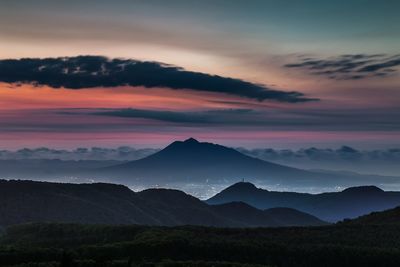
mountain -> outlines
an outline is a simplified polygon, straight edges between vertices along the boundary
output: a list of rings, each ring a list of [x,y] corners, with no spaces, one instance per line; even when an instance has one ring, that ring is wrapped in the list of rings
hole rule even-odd
[[[102,168],[99,174],[123,178],[121,181],[128,182],[134,178],[139,178],[143,181],[158,183],[182,181],[205,181],[208,179],[220,180],[232,178],[236,180],[241,177],[245,176],[258,177],[278,176],[282,174],[293,174],[307,173],[304,171],[295,169],[276,164],[263,161],[243,154],[231,148],[209,143],[202,143],[192,138],[185,141],[176,141],[171,144],[162,150],[154,154],[142,159],[109,167]]]
[[[392,208],[400,205],[400,192],[386,192],[375,186],[365,186],[348,188],[340,192],[335,192],[316,194],[311,194],[291,192],[278,192],[257,188],[254,184],[246,182],[239,182],[227,188],[206,201],[209,204],[213,205],[239,201],[244,202],[259,209],[267,209],[277,207],[287,207],[311,214],[325,221],[334,222],[348,218],[354,218],[375,211],[380,211]]]
[[[285,219],[277,215],[264,215],[264,211],[250,207],[255,217],[249,220],[240,208],[236,213],[232,206],[222,207],[211,206],[196,198],[178,190],[160,189],[150,189],[137,193],[131,191],[128,187],[120,185],[100,183],[88,184],[76,184],[41,182],[14,180],[8,181],[0,179],[0,227],[17,224],[32,222],[62,222],[108,224],[131,224],[172,226],[177,225],[196,225],[230,227],[239,227],[301,225],[321,225],[323,222],[311,216],[301,213],[292,216],[295,212],[285,212]],[[305,223],[303,218],[309,218]]]
[[[15,179],[44,180],[54,182],[102,182],[122,184],[139,188],[164,187],[180,189],[194,194],[202,198],[210,197],[215,191],[242,179],[261,184],[266,187],[298,191],[328,191],[338,187],[348,187],[369,184],[373,184],[387,188],[395,188],[399,185],[400,178],[375,175],[365,175],[348,172],[337,172],[322,170],[304,170],[280,165],[245,155],[234,149],[215,144],[202,142],[191,138],[184,141],[176,141],[159,151],[149,156],[135,161],[95,160],[68,160],[46,159],[0,160],[0,177]]]
[[[388,184],[398,182],[400,178],[394,177],[378,177],[374,176],[354,175],[348,173],[313,171],[302,170],[273,163],[245,155],[234,149],[211,143],[201,142],[190,138],[184,141],[176,141],[156,153],[141,159],[98,169],[89,173],[89,177],[106,178],[110,181],[130,185],[136,185],[140,184],[149,187],[157,185],[166,186],[188,184],[230,184],[243,178],[255,181],[260,181],[267,185],[283,187],[301,188],[320,187],[353,186],[380,181]]]
[[[273,163],[245,155],[234,149],[215,144],[202,142],[190,138],[184,141],[176,141],[160,151],[142,159],[100,168],[94,171],[89,172],[89,177],[95,177],[99,179],[130,185],[135,185],[139,184],[145,187],[162,186],[169,187],[173,185],[181,188],[186,184],[225,184],[230,184],[243,178],[276,187],[286,187],[307,189],[311,188],[343,186],[347,187],[356,185],[369,184],[378,182],[395,184],[400,181],[399,177],[386,177],[370,175],[354,175],[350,173],[311,171],[294,168]]]

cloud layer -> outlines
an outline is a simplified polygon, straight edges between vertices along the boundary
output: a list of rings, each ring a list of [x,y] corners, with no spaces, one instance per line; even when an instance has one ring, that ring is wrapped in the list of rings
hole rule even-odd
[[[400,149],[395,148],[383,150],[360,150],[347,146],[343,146],[338,149],[322,149],[314,147],[296,150],[285,149],[279,150],[269,148],[265,149],[253,149],[251,150],[243,148],[237,148],[240,152],[259,158],[266,160],[277,161],[300,161],[304,160],[319,161],[391,161],[400,162]]]
[[[89,114],[106,116],[128,118],[142,118],[174,123],[195,124],[237,124],[237,119],[241,120],[246,115],[256,114],[256,112],[250,109],[231,109],[215,110],[175,112],[177,111],[158,110],[132,109],[104,109],[102,110],[93,112],[89,111]],[[73,115],[77,113],[69,113]]]
[[[254,149],[236,148],[239,152],[261,159],[300,168],[356,171],[362,173],[378,173],[388,175],[400,175],[400,148],[369,150],[359,150],[347,146],[343,146],[337,149],[327,148],[318,148],[312,147],[295,150],[289,149],[282,149],[262,148]],[[41,160],[45,159],[52,160],[68,160],[79,161],[83,160],[98,161],[127,161],[136,160],[150,155],[160,150],[159,149],[149,148],[138,149],[130,146],[123,146],[115,148],[96,147],[88,148],[83,147],[69,150],[63,149],[55,149],[44,147],[31,149],[31,148],[20,149],[15,151],[7,150],[0,150],[0,160]]]
[[[104,148],[100,147],[84,148],[78,148],[73,150],[55,149],[44,147],[32,149],[28,148],[20,149],[15,151],[5,150],[0,150],[0,160],[22,160],[35,159],[68,160],[113,160],[122,161],[139,159],[145,157],[158,151],[158,149],[148,148],[138,149],[126,146],[122,146],[117,148]]]
[[[342,146],[341,148],[335,149],[328,148],[324,149],[314,147],[299,149],[300,150],[263,148],[254,149],[236,148],[239,151],[248,155],[270,161],[288,161],[286,162],[307,160],[316,161],[387,161],[400,162],[400,148],[396,148],[377,150],[360,150],[347,146]],[[126,146],[122,146],[117,148],[104,148],[100,147],[84,148],[79,148],[71,150],[59,149],[53,149],[45,147],[32,149],[26,148],[14,151],[6,150],[0,150],[0,160],[8,160],[13,159],[17,160],[28,159],[48,159],[71,160],[119,160],[117,161],[133,160],[145,157],[159,151],[159,149],[149,148],[137,149],[133,147]]]
[[[319,169],[356,172],[368,174],[376,174],[400,176],[400,148],[379,149],[371,150],[360,150],[347,146],[343,146],[337,149],[327,148],[318,148],[312,147],[295,150],[289,149],[275,149],[267,148],[254,149],[236,148],[241,152],[248,155],[265,160],[300,168],[313,169]]]
[[[141,86],[149,88],[160,87],[177,90],[188,89],[197,91],[223,93],[262,101],[267,99],[284,102],[304,102],[316,99],[307,98],[301,92],[288,92],[271,89],[261,85],[248,82],[243,80],[196,72],[187,71],[179,67],[156,62],[151,62],[128,59],[110,59],[100,56],[79,56],[74,57],[46,58],[42,59],[32,58],[0,60],[0,81],[10,83],[30,83],[38,85],[46,85],[55,88],[83,89],[83,88],[129,86]]]
[[[219,109],[192,111],[178,111],[128,108],[128,109],[96,108],[94,109],[67,109],[56,111],[60,114],[71,115],[88,115],[124,118],[133,120],[138,118],[140,119],[155,120],[173,125],[194,126],[203,127],[208,126],[219,127],[232,126],[244,128],[252,127],[268,129],[302,130],[365,131],[398,131],[400,128],[400,124],[398,119],[400,115],[400,109],[396,108],[374,109],[335,110],[323,109],[304,110],[300,109],[286,110],[268,110],[244,108],[240,109]]]
[[[400,55],[389,56],[382,54],[369,55],[363,54],[353,54],[349,55],[343,55],[331,58],[321,59],[310,57],[300,57],[299,62],[283,65],[288,68],[297,68],[304,69],[315,75],[323,75],[329,77],[330,79],[343,80],[354,80],[372,77],[380,77],[387,76],[396,72],[397,72],[400,65]]]

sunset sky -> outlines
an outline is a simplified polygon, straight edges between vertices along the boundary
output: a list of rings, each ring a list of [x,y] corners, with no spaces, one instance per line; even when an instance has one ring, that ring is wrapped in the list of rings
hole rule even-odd
[[[339,1],[308,0],[252,1],[153,1],[102,1],[6,0],[0,2],[0,149],[16,149],[26,147],[72,148],[97,146],[110,147],[125,145],[140,147],[161,147],[174,140],[190,137],[231,146],[287,148],[310,147],[335,147],[346,145],[363,148],[383,148],[400,146],[400,1],[343,0]]]

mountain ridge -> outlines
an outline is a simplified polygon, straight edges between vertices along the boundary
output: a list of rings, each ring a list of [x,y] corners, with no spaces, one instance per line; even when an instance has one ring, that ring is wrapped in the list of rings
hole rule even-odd
[[[348,218],[354,218],[375,211],[380,211],[396,207],[400,204],[400,192],[385,191],[375,186],[365,186],[351,187],[338,192],[331,192],[315,194],[291,192],[268,191],[257,187],[253,184],[245,182],[239,182],[223,190],[207,200],[207,203],[213,205],[239,201],[244,202],[259,209],[266,209],[276,207],[286,207],[295,209],[315,216],[329,222],[336,222]]]
[[[111,182],[133,185],[141,184],[145,187],[161,186],[168,187],[172,185],[192,183],[199,185],[212,184],[210,185],[230,184],[243,179],[276,187],[306,189],[312,187],[329,187],[333,188],[339,186],[348,187],[365,184],[372,184],[377,181],[377,177],[372,175],[354,175],[335,172],[320,172],[300,169],[258,159],[242,153],[235,149],[216,144],[205,142],[200,142],[192,137],[183,141],[174,141],[163,149],[153,154],[141,159],[100,168],[88,173],[88,177],[99,177]],[[380,177],[379,181],[389,184],[399,182],[400,178],[396,177]]]
[[[175,226],[180,225],[193,225],[227,227],[272,227],[289,225],[295,226],[304,224],[303,218],[308,218],[307,225],[322,225],[326,223],[311,216],[301,213],[297,215],[293,212],[287,212],[287,216],[276,220],[271,216],[265,216],[262,210],[251,208],[254,215],[253,220],[249,220],[238,210],[235,214],[229,213],[222,214],[221,210],[179,190],[165,189],[149,189],[139,192],[135,192],[122,185],[102,183],[83,184],[54,183],[17,180],[0,180],[0,226],[4,226],[32,222],[52,222],[106,224],[129,224]],[[300,220],[298,225],[296,221],[297,216]]]

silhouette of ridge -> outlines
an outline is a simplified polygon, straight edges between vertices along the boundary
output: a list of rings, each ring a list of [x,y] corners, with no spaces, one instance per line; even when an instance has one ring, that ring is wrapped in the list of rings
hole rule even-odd
[[[361,216],[355,219],[351,220],[346,220],[345,223],[356,224],[363,224],[361,225],[370,224],[374,225],[395,224],[399,224],[400,222],[400,206],[395,208],[378,212],[373,212],[369,214]]]
[[[341,192],[352,193],[364,193],[368,194],[373,193],[383,193],[384,191],[380,188],[376,186],[360,186],[356,187],[351,187],[344,190]]]
[[[400,192],[386,192],[375,186],[365,186],[351,187],[339,192],[334,192],[315,194],[291,192],[287,192],[269,191],[261,188],[257,188],[254,184],[246,182],[239,182],[228,187],[206,201],[209,204],[215,205],[233,202],[243,202],[259,209],[268,209],[278,207],[283,207],[292,208],[315,216],[325,221],[332,222],[336,222],[348,218],[354,218],[375,211],[380,211],[393,208],[400,205]]]
[[[90,184],[71,184],[14,180],[8,181],[0,180],[0,228],[11,225],[33,222],[93,223],[98,224],[132,224],[172,226],[179,225],[195,225],[229,227],[278,226],[293,225],[319,225],[325,223],[301,212],[296,213],[288,212],[283,220],[275,220],[273,216],[266,216],[263,211],[247,205],[224,205],[218,208],[208,204],[201,200],[178,190],[168,189],[149,189],[136,193],[132,191],[126,186],[102,183]],[[283,218],[277,214],[277,218]],[[305,222],[302,218],[308,218]]]

